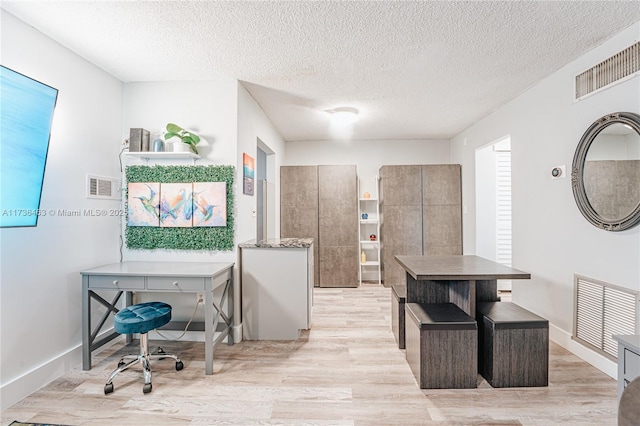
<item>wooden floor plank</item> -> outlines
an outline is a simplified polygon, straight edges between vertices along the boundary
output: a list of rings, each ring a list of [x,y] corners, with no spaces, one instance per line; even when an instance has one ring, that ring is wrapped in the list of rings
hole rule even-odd
[[[204,344],[200,342],[159,342],[166,351],[179,354],[185,365],[184,370],[176,372],[172,360],[153,362],[153,392],[142,395],[142,376],[138,368],[115,377],[115,393],[105,396],[103,390],[105,380],[121,355],[137,351],[137,343],[124,347],[117,344],[94,356],[94,369],[83,372],[80,366],[6,410],[1,414],[1,425],[8,425],[14,420],[75,425],[151,424],[174,425],[320,425],[354,426],[365,425],[616,425],[616,384],[614,380],[557,345],[551,343],[549,386],[542,388],[493,389],[479,376],[479,389],[445,390],[420,390],[405,359],[404,351],[398,349],[391,331],[391,296],[390,289],[368,283],[359,288],[315,288],[312,330],[302,332],[299,340],[281,342],[247,341],[231,346],[219,345],[214,362],[214,376],[204,376]]]

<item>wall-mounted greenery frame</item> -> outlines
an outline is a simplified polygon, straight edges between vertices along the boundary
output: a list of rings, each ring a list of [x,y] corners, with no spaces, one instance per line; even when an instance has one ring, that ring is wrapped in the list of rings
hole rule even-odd
[[[126,182],[149,182],[172,183],[197,182],[226,182],[227,200],[227,225],[223,227],[200,227],[182,228],[140,227],[126,226],[125,233],[126,246],[130,249],[151,250],[158,249],[231,251],[234,247],[234,185],[235,167],[223,165],[203,166],[127,166],[125,172]]]

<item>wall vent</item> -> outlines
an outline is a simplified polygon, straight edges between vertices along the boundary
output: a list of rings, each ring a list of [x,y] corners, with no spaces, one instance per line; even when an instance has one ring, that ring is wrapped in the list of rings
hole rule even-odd
[[[575,274],[574,279],[575,308],[574,315],[574,329],[573,338],[583,344],[612,359],[617,359],[617,341],[613,340],[611,335],[624,334],[638,334],[638,311],[639,293],[635,291],[581,276]]]
[[[87,175],[87,198],[106,199],[120,199],[119,186],[119,182],[117,179],[113,178],[91,175]]]
[[[635,74],[640,72],[640,42],[638,42],[614,55],[604,61],[585,71],[575,77],[575,99],[579,100],[593,93],[629,78]]]

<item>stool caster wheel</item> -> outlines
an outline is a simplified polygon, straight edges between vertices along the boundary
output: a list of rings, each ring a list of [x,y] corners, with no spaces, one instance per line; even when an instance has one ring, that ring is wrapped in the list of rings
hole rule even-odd
[[[151,392],[152,390],[152,384],[150,383],[146,383],[148,384],[144,384],[143,389],[143,393],[146,394]]]
[[[120,368],[125,365],[125,362],[122,360],[121,359],[118,363],[117,367]]]
[[[159,347],[157,351],[157,355],[161,355],[166,354],[166,353],[163,348]],[[161,357],[157,359],[162,360],[166,358],[164,357]]]
[[[114,387],[113,383],[109,383],[105,385],[104,390],[105,395],[112,393],[114,391]]]
[[[183,362],[181,361],[177,361],[176,364],[176,370],[179,371],[183,369],[184,367]]]

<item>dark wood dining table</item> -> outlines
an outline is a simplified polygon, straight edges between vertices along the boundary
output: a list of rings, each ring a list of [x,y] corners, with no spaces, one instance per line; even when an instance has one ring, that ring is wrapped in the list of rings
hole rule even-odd
[[[476,318],[476,303],[481,302],[487,302],[498,301],[497,280],[502,279],[531,279],[531,274],[475,255],[436,255],[432,256],[396,255],[395,260],[406,270],[406,303],[454,303],[472,317]]]

